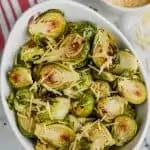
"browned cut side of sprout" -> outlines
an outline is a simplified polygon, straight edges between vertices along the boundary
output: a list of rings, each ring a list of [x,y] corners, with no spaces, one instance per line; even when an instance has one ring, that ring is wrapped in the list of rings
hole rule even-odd
[[[71,84],[74,82],[76,82],[79,78],[79,74],[77,72],[69,70],[67,70],[59,65],[55,64],[49,64],[51,65],[47,65],[42,68],[40,72],[41,79],[40,81],[42,85],[48,89],[52,88],[57,89],[61,89],[59,90],[66,88]]]
[[[97,105],[97,110],[98,114],[102,117],[104,117],[104,121],[108,122],[112,122],[118,115],[124,114],[125,109],[128,103],[127,102],[123,97],[117,96],[112,96],[114,97],[110,97],[104,98],[100,100],[99,101]]]
[[[37,36],[41,33],[46,36],[49,36],[53,38],[57,38],[59,36],[64,33],[66,26],[66,22],[63,14],[60,10],[54,9],[50,9],[52,10],[49,10],[45,12],[40,15],[30,24],[29,25],[28,30],[31,35],[35,35]]]
[[[133,139],[137,132],[137,124],[135,120],[130,118],[131,117],[124,116],[120,116],[115,119],[115,123],[113,127],[112,126],[112,131],[113,137],[114,137],[116,141],[116,145],[118,146],[122,146],[123,145],[132,139]]]
[[[74,134],[74,131],[72,129],[64,125],[58,124],[47,125],[43,123],[44,124],[38,124],[36,125],[35,134],[40,140],[45,141],[45,142],[53,145],[58,148],[61,147],[63,147],[67,145],[73,140],[75,132]]]
[[[99,29],[95,36],[93,45],[92,54],[92,58],[97,67],[101,68],[100,72],[102,72],[105,68],[108,69],[109,69],[112,64],[113,64],[113,60],[116,56],[117,51],[117,47],[115,39],[107,30],[103,29]]]
[[[31,71],[28,69],[24,67],[17,67],[13,68],[8,74],[8,77],[9,81],[13,87],[17,89],[19,88],[23,88],[28,86],[32,84],[33,82],[31,74]]]

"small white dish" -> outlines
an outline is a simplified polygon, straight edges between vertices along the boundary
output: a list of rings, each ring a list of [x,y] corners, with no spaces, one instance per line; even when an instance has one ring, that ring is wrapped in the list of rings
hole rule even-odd
[[[33,145],[30,140],[23,136],[19,131],[16,122],[14,113],[9,109],[7,103],[6,99],[9,93],[10,89],[10,87],[7,81],[7,73],[8,69],[12,66],[13,62],[13,59],[16,53],[18,52],[19,48],[26,40],[28,38],[26,32],[28,22],[30,17],[39,12],[42,12],[52,8],[56,8],[60,9],[64,12],[67,19],[68,20],[74,20],[72,21],[80,20],[84,20],[93,22],[100,25],[102,27],[106,28],[115,35],[119,43],[125,47],[131,50],[137,58],[139,62],[139,65],[145,81],[146,82],[147,90],[150,91],[150,88],[147,79],[145,70],[139,55],[122,33],[112,24],[103,17],[91,9],[87,7],[76,2],[70,1],[52,0],[54,1],[48,1],[37,5],[25,12],[17,22],[14,27],[10,34],[9,38],[6,44],[2,59],[1,68],[1,88],[0,90],[2,102],[6,116],[13,131],[18,139],[24,147],[27,150],[33,150]],[[150,119],[150,96],[148,91],[148,100],[144,104],[139,106],[137,109],[138,114],[137,115],[137,122],[139,123],[140,127],[139,131],[136,137],[129,143],[120,149],[123,150],[139,150],[140,147],[146,134],[149,125]]]
[[[114,12],[118,14],[122,14],[123,15],[125,13],[131,13],[129,14],[133,13],[137,13],[150,9],[150,4],[144,5],[145,6],[133,7],[132,8],[130,7],[131,8],[121,6],[115,5],[110,2],[108,1],[110,0],[99,0],[101,1],[106,5],[107,5],[109,10]]]

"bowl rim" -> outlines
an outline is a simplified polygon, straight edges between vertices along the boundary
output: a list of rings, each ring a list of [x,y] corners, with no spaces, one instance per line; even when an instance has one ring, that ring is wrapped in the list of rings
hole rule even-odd
[[[136,7],[125,7],[117,5],[111,4],[113,3],[106,1],[108,0],[99,0],[104,3],[109,7],[117,10],[121,12],[131,13],[132,11],[132,13],[135,12],[139,12],[144,11],[149,8],[150,8],[150,4],[145,5]]]
[[[68,4],[73,6],[74,5],[78,6],[83,9],[89,11],[87,12],[92,13],[95,15],[100,19],[106,23],[113,31],[119,35],[124,42],[131,50],[139,61],[139,65],[142,71],[143,76],[145,80],[146,88],[147,86],[148,96],[147,100],[148,105],[148,109],[146,115],[146,120],[144,126],[143,132],[142,132],[138,142],[136,144],[132,150],[139,150],[140,147],[144,139],[150,123],[150,87],[148,83],[148,77],[144,68],[144,66],[142,63],[142,61],[137,53],[133,51],[133,47],[132,46],[125,36],[117,29],[117,27],[100,14],[88,7],[78,2],[70,0],[64,0],[66,1],[58,0],[50,0],[52,1],[47,1],[40,3],[25,11],[22,15],[16,22],[13,28],[10,33],[7,41],[4,48],[2,55],[0,67],[0,81],[1,79],[0,88],[0,95],[2,102],[3,109],[9,124],[14,134],[25,149],[27,148],[27,145],[24,139],[18,134],[19,130],[18,128],[14,128],[11,124],[11,117],[9,108],[5,98],[3,94],[2,86],[3,84],[2,79],[5,78],[3,74],[3,71],[5,67],[4,57],[6,52],[8,48],[6,47],[11,44],[11,40],[14,35],[13,35],[16,31],[16,27],[19,23],[20,24],[21,19],[28,16],[32,14],[32,10],[42,7],[50,3],[63,3]]]

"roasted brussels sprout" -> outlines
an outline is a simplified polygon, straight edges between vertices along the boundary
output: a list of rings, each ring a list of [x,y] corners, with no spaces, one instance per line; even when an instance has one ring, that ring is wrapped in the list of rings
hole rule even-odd
[[[101,97],[102,98],[106,97],[111,95],[110,94],[111,89],[109,84],[107,84],[109,83],[104,81],[98,80],[92,83],[90,88],[93,93],[97,99],[98,101]]]
[[[130,118],[131,117],[124,116],[120,116],[116,118],[114,124],[114,126],[112,128],[112,133],[114,138],[116,142],[117,147],[118,146],[122,146],[123,145],[132,139],[133,139],[137,132],[137,124],[135,120]]]
[[[60,124],[48,124],[48,125],[45,123],[41,124],[38,124],[36,125],[35,134],[41,141],[45,141],[47,144],[51,144],[59,148],[59,147],[63,147],[67,145],[73,140],[75,132],[74,134],[74,131],[72,129],[64,125]]]
[[[75,64],[78,64],[82,62],[87,58],[90,48],[90,47],[89,43],[84,40],[84,38],[77,33],[71,33],[73,34],[69,34],[64,40],[61,44],[59,48],[60,53],[62,53],[62,56],[59,57],[61,57],[60,60],[68,62],[71,62]]]
[[[102,150],[106,148],[107,146],[111,146],[115,144],[115,140],[112,137],[112,136],[109,131],[105,126],[105,125],[99,122],[95,122],[97,123],[90,123],[84,126],[83,131],[84,133],[83,137],[84,137],[88,138],[89,141],[91,141],[90,150]],[[84,132],[85,131],[87,132]]]
[[[80,72],[79,70],[80,76],[80,80],[76,82],[74,86],[72,84],[72,86],[68,88],[63,91],[65,95],[72,98],[76,98],[80,97],[83,93],[82,92],[88,89],[90,86],[92,82],[92,78],[89,71],[87,71],[81,70]]]
[[[70,99],[62,97],[56,97],[54,100],[53,98],[51,102],[50,103],[52,104],[47,103],[46,105],[46,109],[42,110],[37,113],[37,118],[36,118],[38,122],[43,122],[53,120],[63,120],[68,113],[70,108]]]
[[[86,92],[79,100],[72,103],[72,111],[76,116],[85,117],[89,116],[92,112],[94,108],[95,100],[93,96],[90,92]]]
[[[65,117],[68,113],[70,108],[70,99],[61,97],[58,97],[54,99],[53,102],[51,110],[51,112],[53,119],[64,119]]]
[[[17,120],[18,126],[21,132],[24,136],[33,137],[34,137],[34,132],[36,124],[34,118],[30,117],[30,118],[26,116],[22,115],[24,114],[17,113]]]
[[[34,21],[29,24],[28,30],[31,35],[37,35],[37,36],[42,33],[43,34],[47,36],[49,36],[53,38],[57,38],[59,36],[64,32],[66,27],[66,22],[63,14],[60,10],[54,9],[50,9],[52,10],[49,10],[39,15]]]
[[[112,70],[113,73],[119,74],[127,70],[127,71],[136,72],[138,68],[138,63],[135,56],[128,51],[119,51],[119,60],[120,60],[119,64],[116,65]]]
[[[99,29],[95,36],[93,46],[92,54],[92,58],[97,67],[102,68],[100,69],[105,69],[105,68],[109,69],[113,62],[113,61],[116,57],[117,49],[116,42],[114,38],[111,34],[112,33],[110,33],[104,29]]]
[[[94,24],[86,21],[83,21],[79,22],[69,22],[68,25],[67,33],[77,33],[81,35],[83,37],[84,37],[85,40],[92,40],[98,28],[97,25]]]
[[[63,90],[63,89],[68,87],[73,83],[79,80],[79,74],[73,70],[71,70],[64,68],[60,65],[56,64],[49,64],[51,65],[47,65],[42,68],[40,72],[41,83],[44,87],[48,89],[48,90],[52,88],[55,89]]]
[[[147,93],[145,85],[141,82],[137,80],[132,80],[125,78],[123,79],[119,79],[118,82],[118,90],[120,94],[126,98],[127,98],[128,101],[133,104],[139,104],[143,103],[146,99],[147,95]]]
[[[36,43],[33,41],[31,40],[29,41],[22,46],[20,50],[20,60],[24,61],[25,62],[33,62],[38,59],[44,54],[44,50],[42,48],[38,47]]]
[[[32,84],[33,82],[31,74],[31,71],[29,69],[22,67],[14,67],[8,74],[8,79],[13,88],[17,88],[15,89],[26,87]]]
[[[57,149],[53,146],[49,144],[44,144],[39,141],[37,141],[35,148],[35,150],[55,150]]]
[[[99,100],[99,101],[97,105],[97,111],[100,116],[103,117],[104,121],[108,122],[112,122],[115,117],[124,113],[125,109],[127,105],[127,101],[123,98],[119,96],[111,96],[113,97],[109,97]]]
[[[95,79],[100,80],[109,81],[107,82],[112,82],[116,80],[116,76],[113,74],[109,72],[105,71],[101,72],[100,74],[96,71],[92,71],[92,74]]]

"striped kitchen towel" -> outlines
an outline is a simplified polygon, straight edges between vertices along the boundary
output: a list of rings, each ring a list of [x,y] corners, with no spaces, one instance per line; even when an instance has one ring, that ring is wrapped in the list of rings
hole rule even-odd
[[[45,1],[43,0],[0,0],[0,53],[3,50],[5,43],[8,37],[9,33],[13,26],[15,22],[25,10],[40,2]]]

